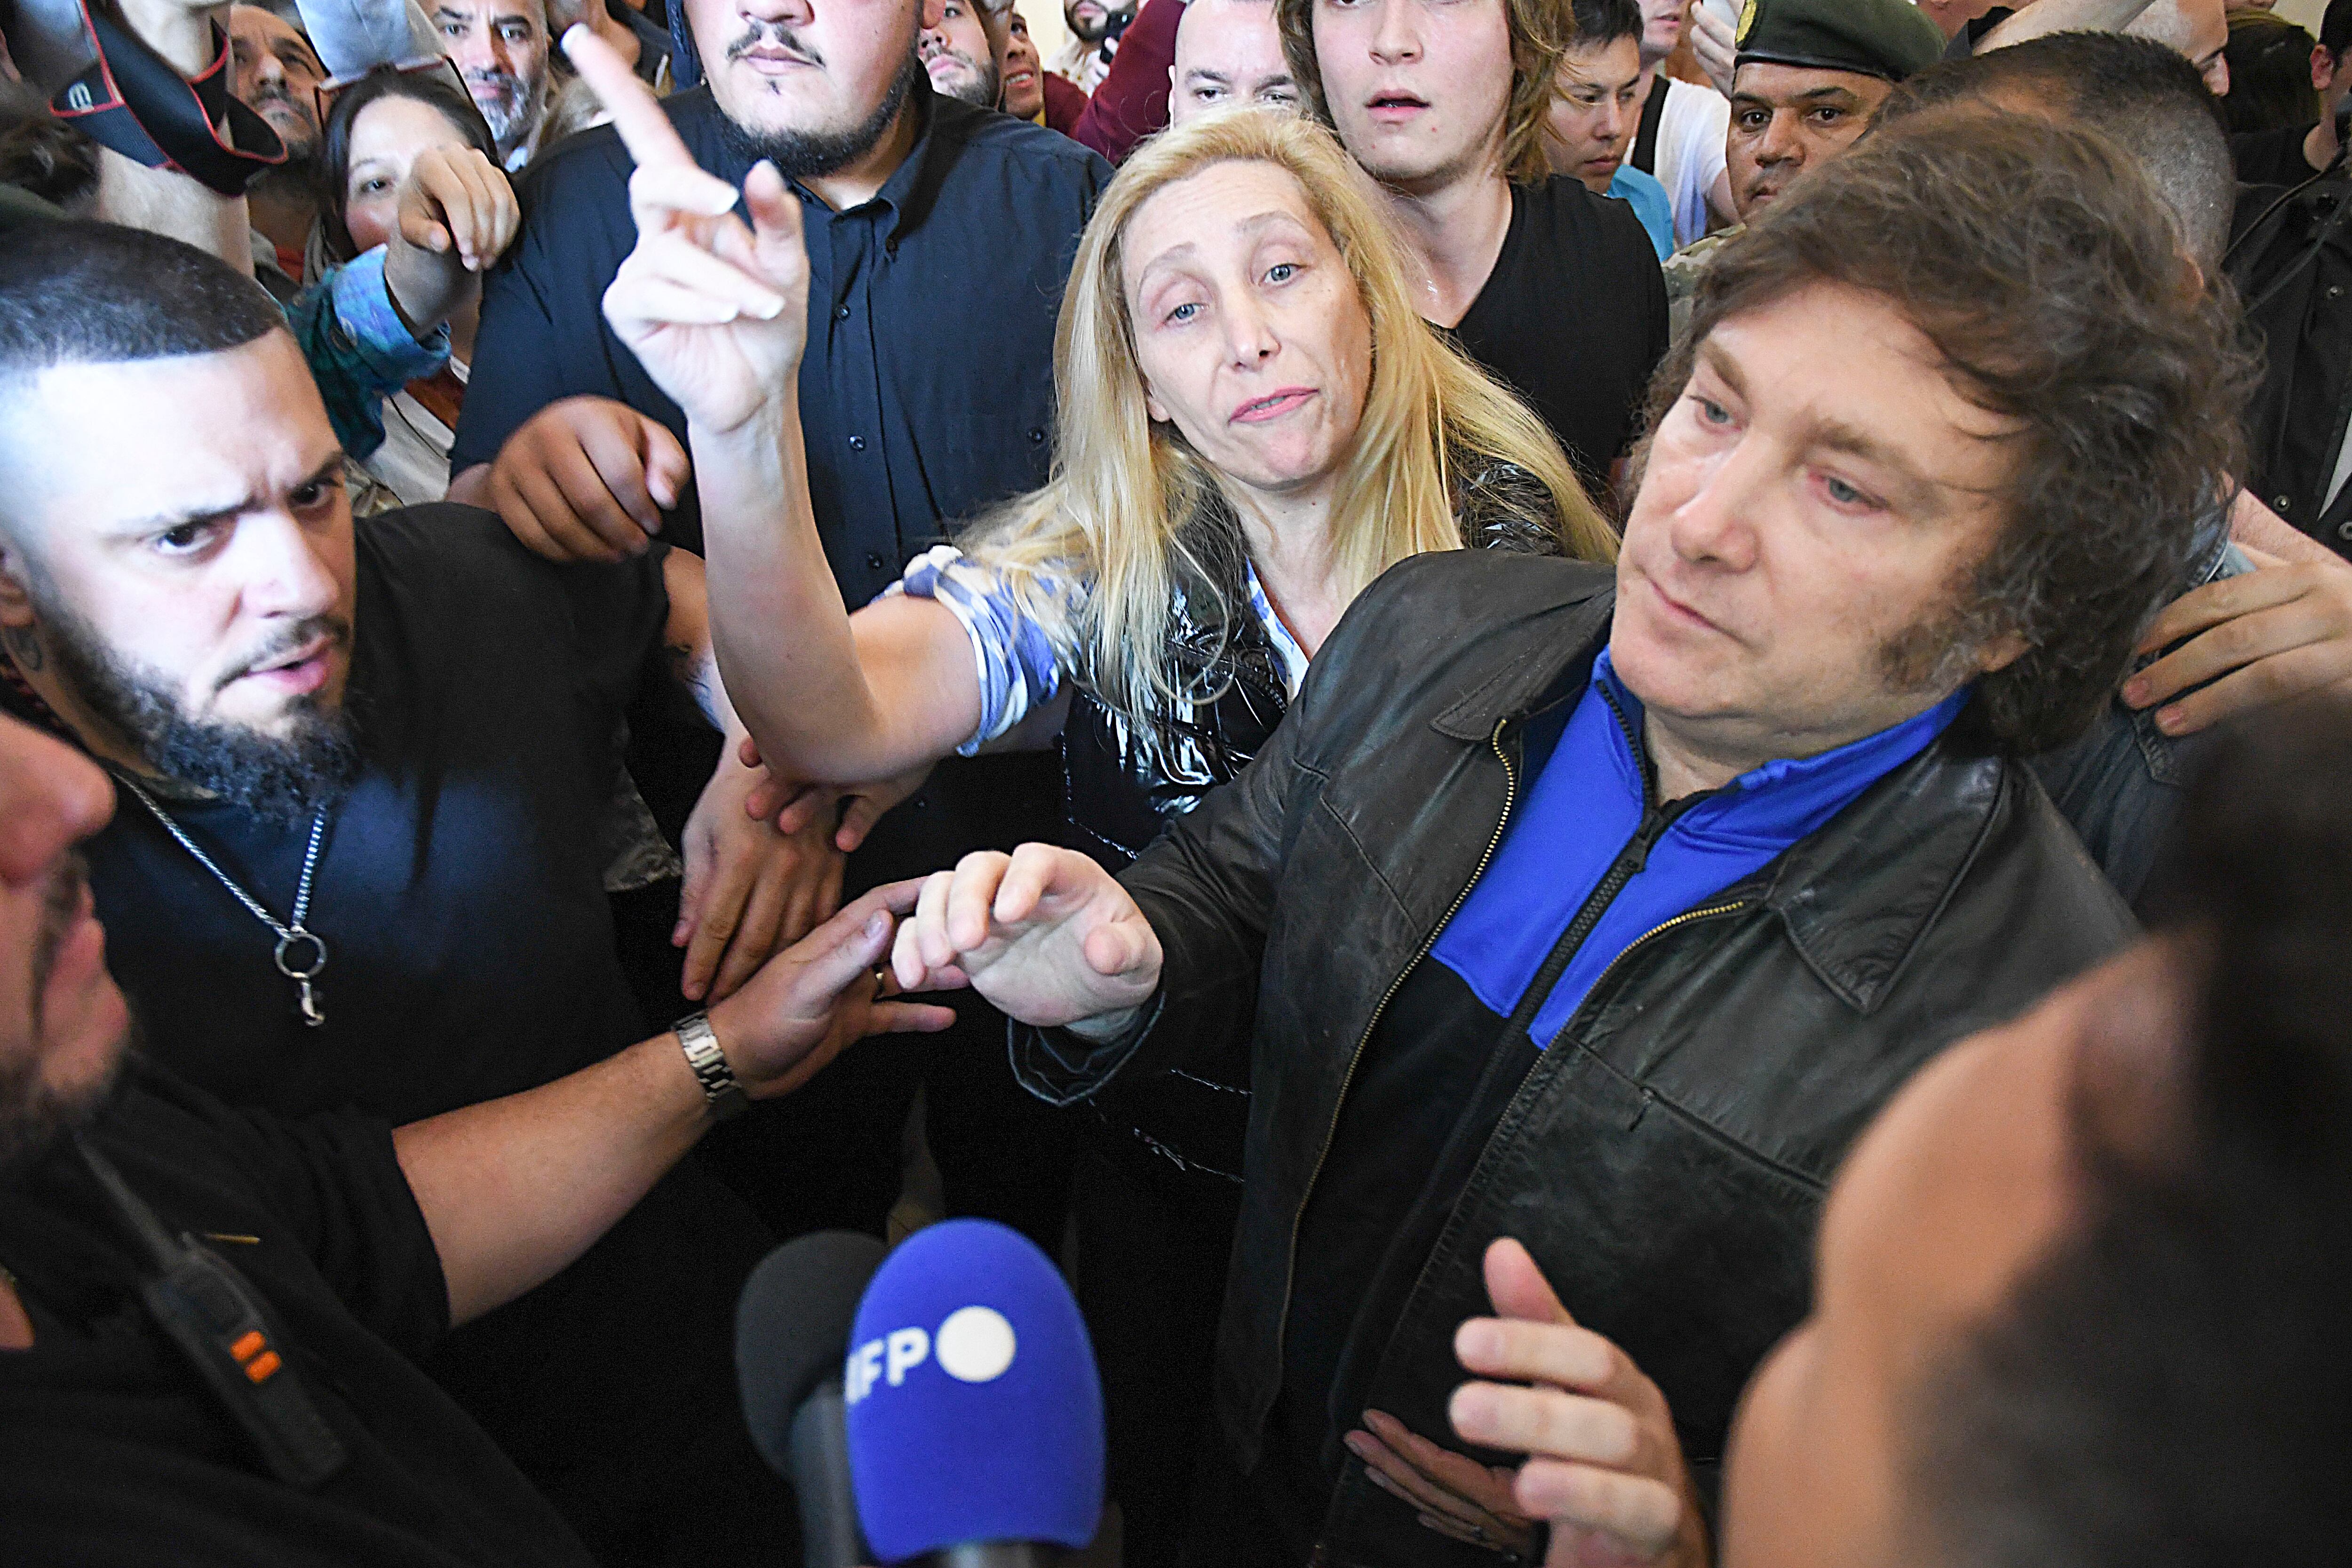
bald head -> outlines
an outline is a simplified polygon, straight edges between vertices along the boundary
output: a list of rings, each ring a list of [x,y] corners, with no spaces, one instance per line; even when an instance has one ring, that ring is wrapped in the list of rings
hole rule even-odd
[[[1233,107],[1297,108],[1301,99],[1285,58],[1271,0],[1189,0],[1180,22],[1171,75],[1171,123],[1175,126],[1211,110]]]

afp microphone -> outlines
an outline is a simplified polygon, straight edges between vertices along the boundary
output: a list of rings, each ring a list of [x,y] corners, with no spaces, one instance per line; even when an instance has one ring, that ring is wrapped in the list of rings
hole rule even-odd
[[[856,1568],[870,1560],[858,1527],[850,1476],[841,1373],[860,1299],[887,1250],[877,1237],[842,1231],[804,1236],[777,1248],[752,1272],[739,1300],[736,1357],[743,1410],[755,1446],[769,1466],[791,1482],[798,1501],[806,1568]]]
[[[992,1222],[954,1219],[915,1233],[881,1266],[858,1309],[844,1379],[851,1468],[859,1519],[877,1561],[890,1565],[920,1561],[935,1568],[1029,1568],[1087,1546],[1100,1523],[1105,1478],[1102,1394],[1087,1331],[1071,1294],[1047,1257],[1020,1234]]]

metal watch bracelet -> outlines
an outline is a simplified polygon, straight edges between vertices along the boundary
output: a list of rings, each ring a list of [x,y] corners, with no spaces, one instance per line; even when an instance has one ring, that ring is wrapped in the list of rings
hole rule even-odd
[[[721,1122],[749,1109],[749,1098],[728,1063],[706,1013],[698,1012],[677,1021],[672,1028],[680,1040],[684,1057],[702,1089],[713,1121]]]

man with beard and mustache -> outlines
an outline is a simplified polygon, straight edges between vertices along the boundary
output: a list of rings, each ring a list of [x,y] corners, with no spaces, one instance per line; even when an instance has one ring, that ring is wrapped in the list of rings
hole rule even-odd
[[[158,1059],[228,1101],[293,1114],[353,1107],[401,1122],[538,1087],[596,1061],[646,1032],[619,964],[603,875],[625,723],[633,700],[696,697],[712,722],[740,735],[711,663],[698,559],[660,549],[617,566],[554,567],[529,554],[490,516],[438,505],[352,521],[341,479],[344,460],[283,317],[253,282],[179,243],[131,229],[63,223],[12,237],[0,271],[0,706],[71,740],[112,771],[122,792],[116,819],[87,845],[93,890]],[[665,1549],[725,1556],[792,1527],[737,1418],[727,1326],[740,1281],[771,1238],[730,1193],[689,1162],[559,1279],[453,1338],[431,1369],[605,1557],[636,1562]],[[742,809],[756,776],[728,756],[686,833],[698,947],[727,950],[709,999],[725,998],[821,899],[822,835],[790,842]],[[660,1358],[635,1350],[651,1322],[666,1325]]]
[[[924,27],[918,37],[919,57],[936,92],[982,109],[999,108],[1000,74],[980,0],[941,0],[939,23]]]
[[[587,1568],[594,1560],[544,1498],[415,1365],[453,1326],[494,1310],[572,1259],[690,1147],[714,1118],[707,1093],[673,1036],[657,1036],[541,1089],[406,1124],[349,1110],[292,1119],[227,1106],[141,1051],[75,843],[103,835],[117,801],[104,773],[72,747],[0,716],[0,1500],[12,1561],[86,1565],[333,1563],[351,1568]],[[861,900],[713,1011],[726,1058],[751,1095],[786,1094],[825,1058],[868,1030],[936,1026],[937,1011],[866,1000],[901,890]],[[150,1295],[166,1258],[210,1268],[208,1306],[224,1293],[263,1321],[206,1337],[218,1377],[205,1379],[167,1330],[171,1301]],[[265,1459],[248,1434],[281,1402],[304,1405],[324,1426],[287,1451],[315,1469]],[[735,1561],[782,1561],[789,1542],[770,1540]]]
[[[1066,0],[1064,12],[1069,37],[1046,64],[1048,69],[1089,93],[1100,85],[1118,49],[1119,38],[1137,14],[1137,0],[1124,0],[1123,4],[1108,4],[1103,0]]]
[[[443,53],[457,64],[476,103],[491,129],[506,168],[510,173],[522,169],[536,151],[549,109],[551,40],[543,0],[435,0],[431,15]]]
[[[329,75],[300,30],[260,5],[238,4],[230,7],[228,19],[234,96],[267,121],[286,146],[287,163],[257,174],[246,192],[251,223],[258,237],[254,247],[257,271],[274,263],[278,275],[295,286],[304,281],[306,251],[312,240],[320,209],[310,163],[320,133],[315,89]]]
[[[739,188],[760,160],[772,161],[801,205],[811,279],[800,394],[812,498],[835,582],[847,603],[863,604],[897,581],[908,561],[996,502],[1042,485],[1050,471],[1055,321],[1077,238],[1111,173],[1107,163],[1069,138],[938,93],[916,56],[919,34],[942,18],[939,0],[682,0],[707,82],[660,105],[700,167]],[[494,507],[527,545],[554,558],[615,561],[660,542],[698,551],[702,538],[681,414],[604,320],[603,296],[638,238],[628,199],[632,163],[615,132],[604,127],[572,139],[532,169],[520,237],[486,282],[473,374],[452,451],[450,499]],[[879,1232],[902,1187],[900,1144],[919,1080],[926,1085],[925,1126],[951,1210],[1003,1220],[1055,1247],[1067,1182],[1062,1119],[1018,1089],[1004,1061],[1002,1019],[969,1005],[949,1041],[874,1046],[848,1055],[801,1095],[728,1128],[710,1153],[780,1233],[839,1226]],[[840,841],[850,890],[932,868],[978,848],[1061,833],[1059,770],[1050,756],[1034,753],[950,760],[858,844],[871,800]],[[677,808],[677,760],[690,743],[640,728],[630,768],[665,828]]]

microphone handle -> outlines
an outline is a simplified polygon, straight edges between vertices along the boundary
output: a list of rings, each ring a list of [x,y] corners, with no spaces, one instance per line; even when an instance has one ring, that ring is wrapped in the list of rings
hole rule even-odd
[[[834,1378],[818,1386],[795,1411],[788,1436],[793,1481],[801,1517],[805,1568],[859,1568],[870,1560],[856,1513],[846,1438],[845,1407],[841,1382]]]
[[[961,1543],[940,1550],[923,1559],[924,1568],[1052,1568],[1066,1561],[1069,1554],[1059,1548],[1046,1544],[1024,1542],[988,1542]]]

